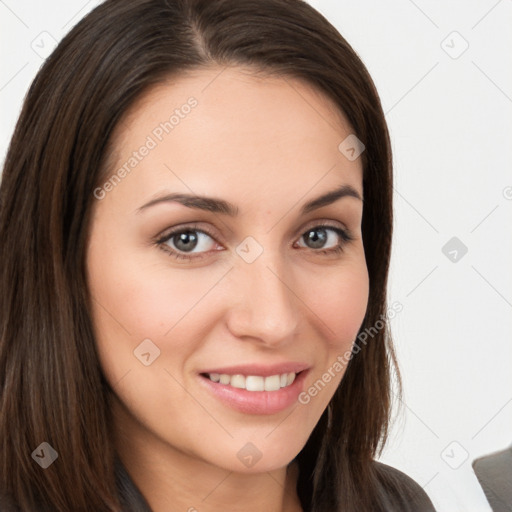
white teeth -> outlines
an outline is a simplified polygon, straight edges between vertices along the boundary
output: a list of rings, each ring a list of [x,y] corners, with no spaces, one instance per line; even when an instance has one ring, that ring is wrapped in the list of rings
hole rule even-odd
[[[265,378],[264,387],[266,392],[267,391],[275,391],[280,389],[280,376],[278,375],[273,375],[275,376],[270,376]]]
[[[241,375],[233,375],[230,380],[230,384],[233,388],[234,387],[242,389],[245,389],[246,385],[246,380],[245,376]]]
[[[214,382],[226,385],[230,385],[233,387],[250,391],[276,391],[281,388],[289,386],[294,382],[296,375],[293,371],[289,373],[279,374],[265,377],[261,376],[246,376],[239,374],[233,375],[214,373],[207,374],[210,379]]]
[[[245,388],[250,391],[264,391],[264,384],[265,379],[263,377],[257,376],[250,376],[246,377],[246,386]]]

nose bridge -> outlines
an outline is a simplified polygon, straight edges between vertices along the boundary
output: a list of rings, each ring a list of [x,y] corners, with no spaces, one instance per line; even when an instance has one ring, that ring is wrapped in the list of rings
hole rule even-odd
[[[269,344],[283,342],[291,338],[298,322],[297,300],[293,292],[293,284],[282,253],[277,249],[264,248],[253,240],[244,240],[236,250],[240,257],[236,262],[236,268],[235,277],[240,291],[237,295],[236,305],[231,316],[231,327],[236,335],[256,337]]]

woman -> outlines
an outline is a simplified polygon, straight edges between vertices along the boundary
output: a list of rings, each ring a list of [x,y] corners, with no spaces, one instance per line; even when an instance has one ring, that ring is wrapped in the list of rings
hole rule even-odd
[[[434,510],[422,488],[404,474],[374,460],[386,438],[390,407],[390,380],[395,361],[387,321],[386,287],[392,234],[392,173],[389,137],[378,94],[364,66],[350,46],[320,14],[300,0],[107,0],[74,27],[44,64],[29,91],[8,151],[0,191],[1,268],[0,425],[2,510],[189,511],[231,510],[320,511]]]

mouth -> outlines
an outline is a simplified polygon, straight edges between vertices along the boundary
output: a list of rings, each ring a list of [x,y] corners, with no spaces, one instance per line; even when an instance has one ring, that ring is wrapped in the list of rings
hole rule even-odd
[[[306,376],[309,372],[309,365],[288,364],[275,367],[250,366],[225,368],[202,372],[198,375],[201,384],[208,393],[230,408],[248,414],[275,414],[287,409],[298,402],[298,396],[302,392]]]

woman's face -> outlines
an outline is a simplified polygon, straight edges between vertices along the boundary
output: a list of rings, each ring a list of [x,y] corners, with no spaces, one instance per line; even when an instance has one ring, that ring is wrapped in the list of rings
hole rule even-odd
[[[353,131],[330,101],[303,83],[289,78],[256,78],[240,68],[213,68],[190,72],[149,91],[117,128],[109,175],[97,188],[86,263],[101,367],[114,392],[114,423],[125,442],[154,458],[183,457],[237,472],[261,472],[286,466],[303,447],[342,378],[349,352],[365,315],[368,297],[368,279],[361,229],[362,197],[362,161],[338,147]],[[315,200],[343,187],[352,192]]]

